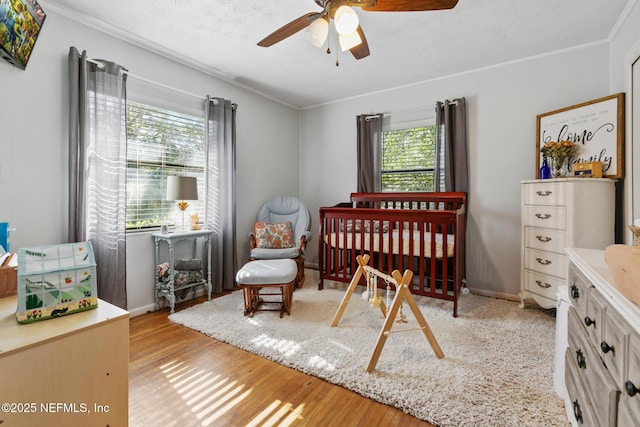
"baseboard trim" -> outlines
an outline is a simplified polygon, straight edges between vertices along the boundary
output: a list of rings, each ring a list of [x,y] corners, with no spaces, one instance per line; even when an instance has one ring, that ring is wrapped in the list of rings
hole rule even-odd
[[[134,317],[138,316],[152,312],[157,311],[156,308],[155,303],[149,304],[129,310],[130,317]],[[179,303],[185,301],[205,295],[206,295],[205,291],[203,287],[197,288],[194,296],[193,297],[190,290],[188,297],[184,299],[177,299],[176,303]],[[170,306],[166,298],[160,298],[160,310]]]
[[[309,263],[305,261],[304,267],[307,269],[318,270],[319,270],[319,264],[317,263]]]
[[[518,295],[510,294],[502,292],[498,292],[487,290],[477,288],[473,288],[469,287],[469,291],[474,294],[482,296],[490,297],[494,298],[507,300],[516,302],[520,302],[520,299]]]
[[[130,318],[133,317],[139,316],[151,312],[155,311],[155,304],[150,304],[145,306],[139,307],[137,307],[131,310],[129,310]]]

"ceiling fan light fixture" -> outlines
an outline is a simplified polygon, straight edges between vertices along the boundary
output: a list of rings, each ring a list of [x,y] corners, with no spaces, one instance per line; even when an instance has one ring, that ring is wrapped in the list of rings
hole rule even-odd
[[[321,17],[322,18],[315,19],[310,25],[307,30],[312,43],[315,47],[319,47],[323,46],[327,38],[329,30],[329,23],[325,18]]]
[[[357,31],[353,31],[352,33],[348,34],[339,34],[339,41],[340,47],[343,52],[361,44],[362,40],[360,36]]]
[[[335,11],[334,19],[336,30],[340,35],[349,35],[355,31],[358,27],[359,23],[359,19],[354,9],[349,6],[343,5]]]

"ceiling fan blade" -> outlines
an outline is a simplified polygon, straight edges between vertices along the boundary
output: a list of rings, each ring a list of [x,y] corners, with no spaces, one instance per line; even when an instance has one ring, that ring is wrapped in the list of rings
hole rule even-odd
[[[262,47],[268,47],[285,39],[305,28],[308,27],[315,18],[313,18],[322,16],[322,13],[313,12],[302,16],[286,24],[269,35],[259,42],[257,44]]]
[[[370,53],[368,44],[361,26],[358,26],[357,31],[362,41],[360,44],[350,49],[350,51],[357,60],[367,57]]]
[[[391,12],[396,11],[401,12],[439,10],[450,9],[456,6],[459,0],[377,0],[374,6],[361,6],[362,9],[366,11],[383,12]]]

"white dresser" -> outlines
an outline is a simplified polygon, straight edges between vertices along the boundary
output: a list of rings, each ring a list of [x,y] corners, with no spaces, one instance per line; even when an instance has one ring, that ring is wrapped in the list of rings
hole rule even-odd
[[[603,249],[614,242],[615,228],[615,181],[608,179],[581,178],[556,179],[523,181],[521,191],[522,201],[521,224],[521,307],[524,307],[525,300],[531,298],[544,308],[556,308],[558,287],[566,284],[568,266],[565,248],[572,247]]]
[[[568,272],[569,277],[568,290],[571,305],[566,316],[568,343],[564,343],[565,349],[555,349],[565,352],[564,376],[566,389],[565,404],[568,416],[574,426],[615,426],[624,427],[640,425],[640,308],[619,293],[612,283],[612,277],[604,260],[604,251],[599,250],[570,248],[566,250],[570,262]]]
[[[127,426],[128,419],[129,337],[129,312],[99,299],[97,308],[53,319],[24,324],[16,322],[17,296],[0,298],[0,400],[3,405],[0,414],[0,426]]]

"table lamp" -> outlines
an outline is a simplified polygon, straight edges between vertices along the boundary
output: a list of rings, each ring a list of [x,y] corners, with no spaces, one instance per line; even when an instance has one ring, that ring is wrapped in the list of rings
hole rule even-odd
[[[179,201],[176,205],[181,212],[182,218],[182,223],[181,230],[186,231],[185,220],[185,211],[189,205],[187,200],[198,200],[197,183],[197,177],[177,176],[167,176],[167,186],[166,199],[169,200]]]

